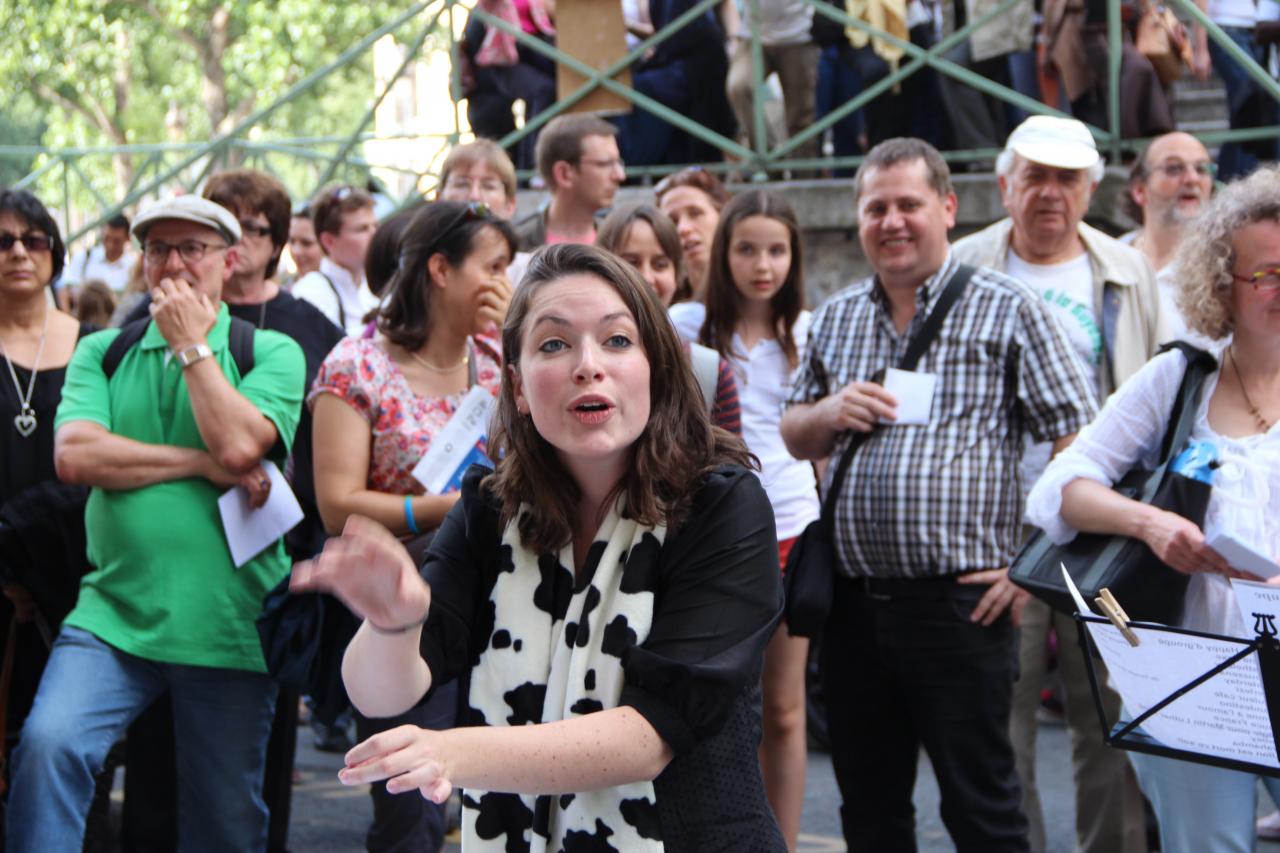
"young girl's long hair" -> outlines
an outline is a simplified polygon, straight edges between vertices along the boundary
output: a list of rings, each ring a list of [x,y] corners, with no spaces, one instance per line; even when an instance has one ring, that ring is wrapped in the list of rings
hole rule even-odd
[[[789,233],[791,257],[790,267],[782,285],[770,301],[775,334],[791,368],[798,366],[798,352],[792,329],[804,305],[804,288],[802,246],[795,210],[790,203],[778,195],[762,190],[750,190],[734,196],[724,208],[713,241],[706,296],[706,315],[699,337],[700,343],[715,349],[726,359],[740,358],[746,355],[732,353],[732,340],[740,318],[742,296],[733,280],[729,264],[729,258],[734,230],[739,223],[752,216],[764,216],[785,224]]]

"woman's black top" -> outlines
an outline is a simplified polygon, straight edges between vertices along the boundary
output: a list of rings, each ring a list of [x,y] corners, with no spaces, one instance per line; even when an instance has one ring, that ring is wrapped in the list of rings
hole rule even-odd
[[[675,755],[654,783],[662,840],[667,851],[782,851],[786,849],[764,793],[757,752],[761,736],[761,672],[763,655],[782,611],[776,532],[770,504],[756,475],[737,466],[722,466],[703,479],[685,524],[667,534],[654,566],[656,588],[652,625],[647,639],[623,653],[624,686],[619,704],[632,706],[651,724]],[[461,498],[440,527],[422,570],[433,592],[431,609],[420,648],[436,683],[444,683],[466,673],[487,649],[495,629],[490,598],[499,570],[502,531],[497,501],[479,486],[486,470],[474,467],[464,478]],[[566,591],[552,591],[534,598],[546,600]]]
[[[14,419],[21,411],[20,400],[7,366],[0,364],[0,506],[25,489],[38,483],[56,479],[54,464],[54,421],[66,372],[65,366],[53,368],[39,368],[30,404],[37,417],[37,429],[24,438],[15,427]],[[31,376],[31,371],[14,363],[14,371],[25,395]],[[80,339],[96,329],[90,324],[82,324],[79,333]]]

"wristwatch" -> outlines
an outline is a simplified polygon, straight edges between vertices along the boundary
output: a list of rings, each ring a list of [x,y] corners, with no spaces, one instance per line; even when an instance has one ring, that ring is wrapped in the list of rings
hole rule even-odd
[[[213,353],[209,346],[205,343],[199,343],[185,348],[175,353],[175,357],[184,369],[206,358],[212,357]]]

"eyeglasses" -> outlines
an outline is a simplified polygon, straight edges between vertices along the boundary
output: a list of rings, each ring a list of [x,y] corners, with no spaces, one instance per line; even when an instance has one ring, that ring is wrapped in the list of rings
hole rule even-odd
[[[240,220],[239,224],[243,235],[250,235],[260,238],[264,238],[271,235],[272,229],[268,226],[264,226],[252,221]]]
[[[224,250],[229,247],[225,244],[216,244],[193,240],[185,240],[176,244],[171,244],[161,241],[149,241],[143,248],[145,260],[151,264],[161,264],[167,262],[172,252],[176,249],[183,262],[191,264],[199,262],[209,250]]]
[[[1216,164],[1206,161],[1190,164],[1179,161],[1170,161],[1159,165],[1155,168],[1166,177],[1175,180],[1183,178],[1192,169],[1198,176],[1213,178],[1216,174],[1217,169]]]
[[[484,193],[506,193],[506,187],[499,179],[481,179],[475,180],[460,175],[450,177],[444,184],[444,190],[461,193],[470,193],[474,188]]]
[[[579,162],[612,172],[615,168],[625,171],[625,162],[622,158],[602,159],[595,159],[582,157]]]
[[[0,232],[0,251],[8,252],[20,241],[27,252],[48,252],[52,250],[53,240],[50,236],[44,234],[28,233],[19,236],[9,232]]]
[[[1232,273],[1233,279],[1252,285],[1254,293],[1264,293],[1269,295],[1280,292],[1280,266],[1273,266],[1258,271],[1247,276],[1243,276]]]

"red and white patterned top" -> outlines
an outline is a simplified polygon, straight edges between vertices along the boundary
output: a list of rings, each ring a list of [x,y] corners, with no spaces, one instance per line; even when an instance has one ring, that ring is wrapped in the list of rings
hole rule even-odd
[[[412,390],[399,367],[375,340],[347,336],[330,352],[321,366],[308,397],[311,407],[319,394],[329,393],[345,401],[369,423],[373,437],[367,484],[370,489],[384,493],[422,495],[425,489],[410,473],[427,451],[434,435],[449,421],[466,392],[444,397],[422,397]],[[472,340],[477,383],[497,396],[501,380],[500,344],[491,338],[476,335]]]

